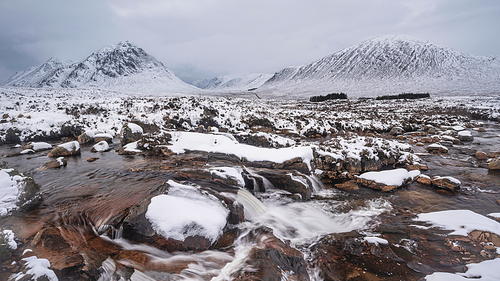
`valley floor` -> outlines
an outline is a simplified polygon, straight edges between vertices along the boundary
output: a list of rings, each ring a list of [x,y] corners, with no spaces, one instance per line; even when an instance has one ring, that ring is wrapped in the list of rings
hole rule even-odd
[[[483,280],[500,280],[500,189],[499,97],[490,95],[450,97],[446,96],[415,100],[341,100],[312,103],[306,101],[224,97],[144,97],[97,90],[55,90],[0,88],[0,153],[3,162],[0,173],[0,280],[28,280],[43,276],[50,280],[116,280],[361,280],[466,280],[469,276]]]

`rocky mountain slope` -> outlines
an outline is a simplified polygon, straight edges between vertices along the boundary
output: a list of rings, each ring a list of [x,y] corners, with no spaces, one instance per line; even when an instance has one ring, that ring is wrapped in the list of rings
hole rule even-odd
[[[194,84],[196,86],[202,89],[216,90],[231,91],[246,91],[250,89],[257,88],[263,85],[267,80],[273,76],[272,74],[256,73],[250,73],[252,74],[238,75],[230,75],[218,76],[212,79],[207,79]]]
[[[37,88],[45,87],[54,88],[96,88],[116,90],[131,92],[151,92],[187,93],[196,91],[196,88],[183,82],[171,71],[160,62],[148,54],[141,48],[125,40],[115,45],[107,46],[95,52],[82,61],[75,63],[63,63],[56,59],[51,59],[37,68],[31,68],[16,74],[2,84],[6,86],[32,87]]]
[[[291,97],[304,97],[322,93],[345,92],[351,97],[408,92],[424,92],[446,94],[494,93],[500,91],[500,63],[499,58],[468,55],[421,40],[405,36],[385,36],[375,38],[345,49],[306,65],[286,68],[279,71],[259,89],[260,94],[266,96],[287,95]]]

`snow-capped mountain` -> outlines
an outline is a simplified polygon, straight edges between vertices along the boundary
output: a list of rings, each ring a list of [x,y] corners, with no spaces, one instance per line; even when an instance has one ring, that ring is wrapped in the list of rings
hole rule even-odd
[[[424,92],[446,94],[453,94],[496,93],[500,92],[500,63],[499,58],[468,55],[435,45],[428,42],[410,37],[397,35],[378,37],[345,49],[316,61],[302,66],[285,68],[277,72],[259,89],[259,93],[265,96],[285,95],[296,98],[309,96],[323,93],[344,92],[350,97],[409,92]]]
[[[57,60],[52,59],[35,69],[29,69],[16,74],[2,84],[9,86],[36,87],[71,88],[96,88],[116,90],[131,92],[143,92],[148,93],[167,92],[172,93],[176,92],[185,93],[198,90],[196,88],[182,81],[171,71],[160,62],[132,43],[125,41],[117,44],[104,47],[80,62],[67,64],[62,63]]]
[[[31,67],[23,71],[18,72],[1,84],[9,86],[28,87],[41,87],[49,78],[54,76],[59,69],[63,69],[74,64],[70,61],[63,63],[58,58],[52,57],[48,61],[37,67]]]
[[[195,87],[196,86],[202,89],[218,90],[229,91],[248,91],[246,90],[257,88],[263,85],[267,80],[273,76],[272,74],[256,73],[251,74],[239,75],[229,75],[219,76],[212,79],[208,79],[195,83]]]

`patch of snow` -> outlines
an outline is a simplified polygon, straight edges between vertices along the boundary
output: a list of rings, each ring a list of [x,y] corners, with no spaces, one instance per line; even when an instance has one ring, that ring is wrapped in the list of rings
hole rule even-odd
[[[11,230],[3,229],[5,230],[0,230],[0,232],[3,232],[7,240],[6,242],[10,249],[15,250],[17,249],[17,244],[14,239],[15,236],[13,231]]]
[[[488,216],[496,218],[500,218],[500,213],[489,213]]]
[[[459,137],[460,136],[464,136],[468,137],[472,136],[472,133],[469,131],[462,131],[458,132]]]
[[[36,152],[32,149],[26,149],[24,150],[23,150],[19,153],[24,154],[34,153]]]
[[[0,169],[0,217],[8,214],[12,210],[17,209],[17,205],[19,190],[19,182],[23,180],[23,177],[16,175],[11,177],[8,173],[14,171],[11,169]]]
[[[80,149],[80,145],[78,141],[70,141],[72,142],[62,143],[64,144],[59,144],[58,147],[60,147],[64,148],[69,151],[76,151]]]
[[[40,150],[48,149],[52,148],[52,145],[49,144],[45,142],[32,142],[33,148],[33,150],[37,151]]]
[[[124,146],[124,150],[126,151],[135,152],[143,152],[137,148],[137,141],[135,142],[129,143]]]
[[[487,281],[496,281],[500,280],[500,257],[492,260],[488,260],[478,263],[472,263],[466,265],[468,269],[465,273],[456,273],[436,272],[432,274],[425,277],[425,280],[430,281],[468,281],[472,280]]]
[[[59,157],[55,160],[57,160],[62,167],[64,164],[62,160],[65,158],[63,157]]]
[[[138,125],[134,123],[129,123],[127,124],[130,129],[131,129],[132,133],[143,133],[143,128]]]
[[[363,241],[367,241],[369,243],[377,245],[380,244],[389,244],[389,242],[385,239],[377,237],[365,237],[364,236]]]
[[[96,134],[92,137],[95,138],[111,138],[112,140],[113,136],[111,134],[107,133],[99,133],[97,134]],[[130,122],[129,124],[131,124]]]
[[[414,170],[409,172],[405,169],[401,168],[400,169],[381,171],[368,172],[364,173],[359,176],[360,178],[373,181],[387,185],[392,185],[399,186],[403,184],[406,179],[410,178],[414,178],[420,174],[420,171]]]
[[[107,141],[102,140],[104,141],[101,141],[93,146],[93,149],[98,152],[101,152],[109,150],[109,146],[107,142]]]
[[[454,231],[449,235],[458,235],[467,236],[467,234],[474,230],[488,231],[500,235],[500,223],[470,210],[449,210],[445,211],[427,213],[419,214],[415,220],[420,221],[427,222],[437,227],[441,227],[447,229]]]
[[[46,259],[40,259],[35,256],[29,257],[21,259],[26,262],[26,267],[27,269],[26,273],[20,272],[11,276],[8,280],[20,280],[30,275],[32,276],[32,280],[37,280],[44,276],[50,281],[57,281],[58,279],[55,273],[50,268],[50,262]]]
[[[227,167],[215,167],[209,169],[210,172],[222,178],[228,178],[232,179],[236,181],[240,187],[244,187],[245,185],[244,178],[243,180],[242,174],[242,170],[241,168]]]
[[[202,193],[198,188],[177,183],[169,179],[168,183],[170,187],[168,194],[160,195],[153,197],[146,213],[146,217],[152,224],[154,229],[160,234],[166,238],[171,238],[176,240],[183,241],[188,237],[198,235],[203,236],[213,242],[217,240],[226,224],[226,219],[229,213],[228,209],[222,205],[220,201],[211,195]]]
[[[294,158],[299,157],[310,167],[310,162],[313,158],[312,147],[296,147],[275,149],[273,148],[262,148],[238,143],[223,135],[217,135],[187,132],[174,132],[172,135],[172,145],[168,146],[170,150],[176,153],[183,153],[187,150],[194,150],[210,152],[215,152],[235,155],[241,158],[245,158],[249,161],[269,161],[277,163],[281,163]]]

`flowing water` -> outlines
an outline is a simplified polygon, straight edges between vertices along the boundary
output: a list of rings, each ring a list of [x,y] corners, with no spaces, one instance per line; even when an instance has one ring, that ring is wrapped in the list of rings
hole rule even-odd
[[[256,194],[257,199],[246,190],[239,190],[237,199],[245,208],[245,215],[249,220],[239,225],[244,238],[246,233],[263,226],[271,228],[276,237],[288,241],[305,254],[306,258],[313,256],[309,247],[325,234],[348,232],[354,230],[369,233],[377,226],[387,220],[401,224],[412,231],[404,215],[454,209],[468,209],[484,215],[499,211],[500,174],[489,171],[471,155],[473,150],[500,151],[499,137],[500,130],[492,124],[486,124],[487,133],[474,132],[475,139],[472,143],[452,148],[448,155],[427,155],[421,147],[413,147],[429,165],[427,175],[452,176],[462,181],[462,192],[454,194],[440,191],[418,184],[389,193],[363,189],[356,191],[344,191],[321,186],[320,182],[311,177],[315,187],[312,200],[305,202],[296,202],[274,189],[269,188],[266,192]],[[20,239],[27,239],[36,233],[46,223],[72,224],[82,220],[91,225],[94,230],[111,242],[125,249],[136,250],[147,253],[158,263],[173,264],[183,261],[191,264],[179,274],[166,274],[159,272],[134,273],[136,280],[146,280],[150,278],[158,280],[203,279],[225,280],[233,272],[242,268],[252,245],[242,239],[237,239],[232,250],[226,252],[218,251],[206,251],[198,253],[170,254],[149,246],[132,244],[121,237],[119,228],[112,236],[104,230],[106,222],[154,190],[165,181],[177,178],[170,172],[134,171],[133,167],[144,162],[161,162],[160,158],[137,156],[122,156],[112,152],[92,154],[89,146],[82,145],[82,156],[68,157],[67,167],[42,171],[35,170],[49,160],[43,152],[32,155],[3,158],[9,168],[14,168],[33,177],[40,186],[44,200],[42,205],[35,211],[24,217],[15,217],[2,221],[2,227],[12,229]],[[102,281],[116,269],[115,261],[109,259],[103,265]],[[320,279],[318,270],[309,265],[309,273],[312,279]],[[7,155],[13,151],[9,146],[1,145],[0,154]],[[90,163],[85,160],[89,157],[100,157],[97,161]]]

